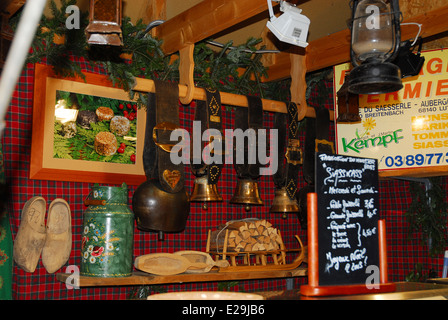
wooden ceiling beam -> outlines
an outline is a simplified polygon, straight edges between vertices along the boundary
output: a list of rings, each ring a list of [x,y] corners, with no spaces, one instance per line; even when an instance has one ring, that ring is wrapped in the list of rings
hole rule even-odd
[[[0,12],[8,18],[15,14],[24,4],[25,4],[26,0],[2,0],[0,4]]]
[[[348,29],[344,30],[310,42],[306,49],[307,61],[307,72],[318,70],[350,61],[350,41],[351,37]],[[413,17],[408,18],[403,22],[413,22],[422,24],[422,31],[421,36],[425,38],[439,34],[448,31],[448,4],[439,8],[421,14]],[[272,64],[265,66],[269,68],[268,72],[269,78],[265,81],[272,81],[290,77],[290,63],[289,52],[282,52],[275,54],[275,59],[271,59]],[[402,27],[402,40],[410,39],[414,38],[418,30],[416,26],[408,25]]]
[[[190,44],[193,44],[210,37],[220,32],[267,10],[267,0],[253,0],[249,1],[233,0],[207,0],[200,3],[172,18],[155,28],[155,33],[158,38],[163,40],[162,49],[166,55],[176,52]]]

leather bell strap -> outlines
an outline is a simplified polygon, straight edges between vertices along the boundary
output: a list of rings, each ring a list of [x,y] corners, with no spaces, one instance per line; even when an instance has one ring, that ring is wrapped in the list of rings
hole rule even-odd
[[[314,176],[315,170],[314,166],[315,162],[315,156],[316,152],[330,153],[335,153],[333,143],[329,141],[329,133],[330,119],[329,110],[324,107],[315,107],[316,118],[306,118],[306,131],[304,152],[303,159],[304,159],[303,166],[303,173],[305,181],[310,184],[314,184]]]
[[[244,164],[237,163],[236,152],[237,154],[237,144],[234,142],[234,156],[233,158],[235,170],[239,179],[257,179],[260,175],[260,169],[261,165],[258,160],[257,154],[258,154],[257,146],[258,136],[258,130],[263,128],[263,110],[261,98],[252,96],[246,96],[248,103],[248,108],[240,107],[235,108],[235,129],[241,129],[244,133],[248,129],[253,129],[255,132],[255,140],[247,139],[247,143],[244,143]],[[255,163],[249,163],[249,150],[255,157]]]
[[[275,113],[274,118],[274,128],[278,130],[278,141],[279,159],[278,170],[273,176],[274,183],[278,189],[285,187],[289,198],[293,200],[295,199],[297,190],[299,169],[302,162],[302,152],[298,138],[298,132],[299,126],[297,105],[290,101],[287,105],[287,114],[281,113]]]
[[[201,137],[204,131],[208,129],[217,129],[221,134],[221,138],[223,137],[222,132],[222,107],[220,94],[218,90],[206,88],[205,90],[206,94],[206,101],[200,100],[196,101],[195,120],[201,122]],[[190,149],[191,151],[191,165],[192,173],[197,177],[207,175],[208,179],[208,184],[216,184],[219,179],[224,161],[223,157],[225,148],[224,141],[221,141],[221,151],[212,154],[215,160],[218,157],[221,161],[214,162],[209,165],[205,164],[202,159],[202,150],[203,144],[201,139],[201,152],[192,152],[194,147]],[[199,158],[194,158],[194,156],[199,156]]]
[[[297,199],[300,210],[298,216],[302,229],[307,230],[307,194],[311,192],[315,192],[315,156],[316,152],[334,153],[333,143],[329,141],[329,132],[330,118],[328,109],[321,107],[315,107],[316,118],[306,118],[306,131],[304,152],[303,159],[303,174],[306,185],[300,189],[297,195]]]
[[[155,80],[155,93],[149,93],[148,97],[147,114],[145,134],[145,142],[143,154],[143,159],[144,169],[147,179],[157,179],[160,183],[163,190],[169,193],[176,193],[182,190],[184,186],[185,177],[183,164],[173,164],[170,158],[170,152],[172,147],[178,143],[178,141],[171,141],[170,136],[171,132],[179,127],[179,96],[177,84]]]
[[[330,154],[335,154],[334,146],[333,142],[329,141],[330,116],[328,109],[324,107],[315,108],[316,116],[316,133],[315,148],[315,152],[320,152]]]

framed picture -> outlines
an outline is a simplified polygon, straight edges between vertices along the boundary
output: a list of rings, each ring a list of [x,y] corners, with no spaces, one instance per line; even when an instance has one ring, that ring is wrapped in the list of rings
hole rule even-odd
[[[143,167],[143,154],[146,112],[138,108],[134,101],[130,100],[127,92],[114,86],[106,76],[85,72],[85,80],[80,78],[62,78],[55,76],[51,66],[36,64],[35,72],[32,139],[30,166],[30,179],[117,184],[139,185],[146,180]]]

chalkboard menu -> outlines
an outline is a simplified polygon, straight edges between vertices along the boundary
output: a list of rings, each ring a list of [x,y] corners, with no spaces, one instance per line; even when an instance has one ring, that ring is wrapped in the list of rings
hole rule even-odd
[[[379,268],[379,249],[378,234],[379,206],[378,183],[378,164],[376,159],[371,159],[334,154],[316,153],[316,188],[318,207],[318,236],[319,286],[325,286],[355,284],[365,284],[367,279],[371,275],[371,271],[367,272],[367,266],[375,266]]]

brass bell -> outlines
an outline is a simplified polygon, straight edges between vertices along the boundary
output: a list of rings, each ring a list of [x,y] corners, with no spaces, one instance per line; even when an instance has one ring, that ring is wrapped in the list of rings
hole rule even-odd
[[[283,214],[283,218],[286,218],[286,213],[298,213],[299,211],[299,206],[296,199],[291,200],[288,195],[286,190],[286,186],[276,190],[272,205],[270,209],[270,213],[281,213]]]
[[[250,205],[263,205],[263,201],[261,200],[257,181],[249,179],[238,179],[237,185],[235,189],[235,193],[229,203],[238,204],[246,204],[245,210],[250,211]]]
[[[223,199],[219,193],[216,184],[209,184],[207,175],[201,177],[197,177],[194,182],[193,190],[190,196],[190,202],[213,202],[222,201]],[[205,203],[203,208],[207,210],[207,206]]]

